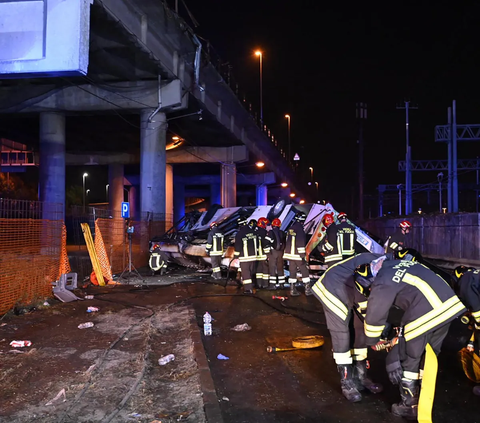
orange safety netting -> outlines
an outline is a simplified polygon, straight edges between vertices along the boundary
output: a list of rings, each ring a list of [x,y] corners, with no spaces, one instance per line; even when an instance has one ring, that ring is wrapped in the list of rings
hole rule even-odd
[[[102,273],[106,283],[112,282],[113,278],[109,260],[103,239],[101,231],[98,224],[98,218],[95,222],[95,238],[94,243],[95,249],[100,265]]]
[[[0,221],[0,314],[5,313],[16,305],[24,305],[43,298],[52,296],[52,283],[56,281],[59,273],[60,265],[60,258],[62,254],[62,241],[63,221],[57,221],[34,219],[2,219]]]

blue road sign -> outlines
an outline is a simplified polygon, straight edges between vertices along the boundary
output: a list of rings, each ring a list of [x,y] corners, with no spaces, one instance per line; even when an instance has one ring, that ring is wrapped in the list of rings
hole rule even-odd
[[[121,214],[122,218],[130,218],[130,207],[129,202],[122,202],[121,209]]]

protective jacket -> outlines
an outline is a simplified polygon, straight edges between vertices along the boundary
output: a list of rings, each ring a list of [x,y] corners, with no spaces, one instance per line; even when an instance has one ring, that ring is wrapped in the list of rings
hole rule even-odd
[[[404,337],[407,342],[430,331],[435,330],[449,322],[466,311],[464,306],[445,280],[420,263],[411,261],[392,260],[384,262],[371,287],[365,321],[365,333],[367,337],[367,345],[373,345],[377,343],[385,326],[390,308],[394,305],[405,311],[402,320]]]
[[[401,231],[395,233],[390,237],[388,238],[385,244],[385,251],[388,253],[395,252],[406,248],[406,235],[408,234],[405,234]]]
[[[476,270],[470,269],[465,272],[458,282],[458,295],[463,303],[467,306],[470,311],[472,316],[479,325],[480,323],[480,270]]]
[[[343,258],[347,258],[355,254],[355,245],[357,236],[355,229],[352,225],[347,222],[343,222],[337,225],[337,236],[338,250],[342,253]]]
[[[326,236],[322,244],[321,248],[324,253],[324,260],[326,264],[331,264],[342,260],[343,257],[342,252],[341,244],[338,237],[338,225],[332,223],[328,228],[326,232]]]
[[[269,238],[271,241],[271,249],[273,249],[277,251],[283,251],[285,247],[285,233],[278,227],[273,227],[267,234]]]
[[[362,253],[339,262],[328,268],[315,284],[312,289],[314,293],[327,308],[341,319],[346,320],[350,311],[358,300],[360,293],[355,289],[354,282],[354,272],[357,267],[362,264],[368,263],[380,257],[382,255],[371,253]],[[365,297],[362,296],[362,302],[361,306],[364,308]]]
[[[223,234],[218,227],[213,227],[210,231],[208,235],[206,246],[206,251],[209,256],[219,256],[223,255],[224,238]]]
[[[255,229],[246,225],[240,227],[235,237],[235,251],[234,256],[239,259],[240,262],[248,262],[257,260],[257,235]]]
[[[292,260],[301,261],[305,257],[306,235],[303,226],[300,222],[295,222],[288,230],[286,234],[285,250],[284,255],[284,259],[288,260]]]
[[[267,255],[270,251],[272,240],[267,234],[267,230],[261,227],[256,227],[257,243],[257,260],[266,260]]]

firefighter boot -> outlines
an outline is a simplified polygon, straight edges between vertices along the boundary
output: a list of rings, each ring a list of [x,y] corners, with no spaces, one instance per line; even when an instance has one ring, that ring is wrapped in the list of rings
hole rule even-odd
[[[310,296],[314,294],[313,293],[311,286],[311,282],[307,282],[306,284],[305,282],[305,294],[306,296]]]
[[[354,361],[354,373],[355,383],[359,391],[366,389],[372,393],[379,393],[383,391],[383,387],[380,383],[376,383],[371,380],[368,376],[367,371],[368,366],[367,363],[367,359],[359,361]]]
[[[337,365],[337,368],[341,377],[341,385],[342,393],[348,401],[353,402],[357,402],[361,401],[362,397],[361,393],[360,393],[355,385],[355,382],[353,376],[353,368],[352,364],[346,364],[342,365]]]
[[[415,380],[407,379],[403,378],[400,386],[401,402],[397,404],[392,404],[392,414],[396,416],[402,417],[408,420],[417,420],[418,411],[419,391],[419,381]]]
[[[295,285],[295,281],[292,280],[290,283],[290,296],[292,297],[299,296],[301,295],[299,291],[297,290]]]

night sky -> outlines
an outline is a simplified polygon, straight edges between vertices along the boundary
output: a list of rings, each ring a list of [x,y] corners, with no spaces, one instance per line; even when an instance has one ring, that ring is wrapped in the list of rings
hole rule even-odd
[[[419,2],[334,2],[236,1],[204,0],[200,2],[186,0],[186,4],[199,25],[195,30],[204,40],[208,40],[222,59],[232,65],[234,77],[254,107],[259,108],[259,62],[253,51],[260,49],[264,53],[263,88],[264,121],[277,137],[287,143],[287,124],[284,114],[291,114],[292,151],[300,154],[304,171],[312,166],[325,196],[345,206],[358,185],[357,150],[358,128],[355,116],[355,104],[362,101],[368,103],[368,118],[365,124],[365,192],[374,194],[378,184],[404,184],[406,174],[398,172],[398,160],[405,160],[405,111],[395,108],[407,98],[419,108],[410,112],[410,141],[413,159],[446,159],[446,144],[434,143],[434,126],[447,123],[447,108],[454,98],[457,102],[457,123],[480,123],[479,94],[480,59],[478,21],[480,4],[472,2],[437,2],[428,8],[419,8]],[[480,154],[479,143],[460,143],[458,158],[470,158]],[[414,172],[413,183],[437,182],[436,172]],[[459,173],[459,181],[474,182],[476,171]],[[180,14],[194,27],[181,1]]]

